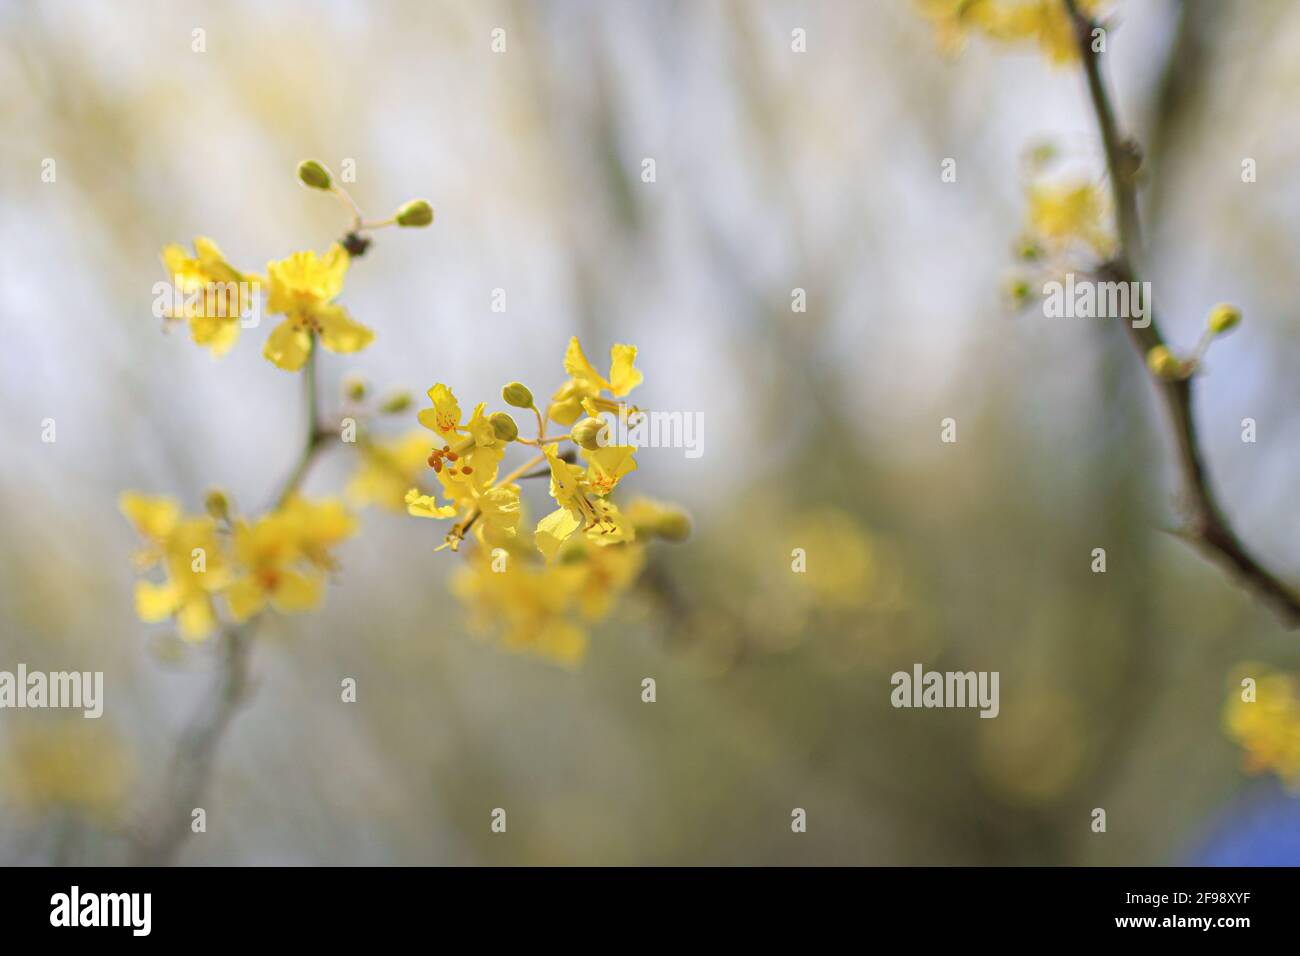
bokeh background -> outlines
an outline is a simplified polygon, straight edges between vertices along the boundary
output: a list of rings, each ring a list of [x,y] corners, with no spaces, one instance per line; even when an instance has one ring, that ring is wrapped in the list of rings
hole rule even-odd
[[[349,274],[342,302],[379,337],[365,353],[322,361],[327,396],[352,372],[384,388],[449,382],[469,406],[517,378],[543,394],[561,382],[564,344],[577,333],[595,360],[615,341],[639,346],[643,406],[703,413],[704,455],[643,451],[636,490],[689,507],[696,528],[688,543],[652,547],[645,577],[595,629],[583,664],[570,669],[469,634],[433,524],[368,508],[320,614],[271,620],[254,648],[255,694],[224,734],[207,797],[208,831],[185,844],[181,863],[506,864],[1083,864],[1300,861],[1297,803],[1272,774],[1247,775],[1223,715],[1241,661],[1300,671],[1297,638],[1175,537],[1178,485],[1151,387],[1115,325],[1009,311],[1003,292],[1025,216],[1025,148],[1044,139],[1096,177],[1104,167],[1080,72],[1050,65],[1035,49],[972,42],[958,59],[941,55],[931,26],[906,2],[185,3],[128,1],[0,6],[0,443],[0,668],[104,670],[106,716],[0,711],[0,863],[128,861],[133,833],[154,826],[177,738],[214,681],[215,656],[133,616],[132,531],[115,504],[123,488],[176,496],[192,509],[215,484],[249,507],[269,496],[298,454],[300,383],[261,358],[267,320],[218,361],[150,314],[162,245],[208,234],[245,269],[337,239],[347,221],[338,204],[295,183],[298,160],[356,161],[352,193],[372,219],[419,195],[438,213],[431,230],[382,234]],[[1148,268],[1168,335],[1189,347],[1213,302],[1240,304],[1245,326],[1215,346],[1196,406],[1214,479],[1243,538],[1282,576],[1299,580],[1295,275],[1300,264],[1300,136],[1292,120],[1300,83],[1300,7],[1285,1],[1118,3],[1106,65],[1125,122],[1146,145]],[[1001,715],[891,709],[889,674],[912,666],[1001,672]],[[310,472],[308,493],[337,493],[356,462],[339,447]],[[1092,548],[1107,548],[1108,573],[1090,573]],[[793,547],[808,550],[808,573],[790,573]],[[958,420],[958,442],[939,442],[942,418]],[[1240,441],[1241,418],[1257,419],[1258,443]],[[489,831],[494,807],[508,810],[508,833]],[[358,680],[358,702],[340,702],[342,678]],[[790,832],[793,807],[807,809],[807,833]],[[1257,160],[1258,182],[1241,182],[1241,158]],[[645,676],[657,679],[658,702],[640,701]],[[1107,809],[1107,833],[1091,832],[1094,807]],[[940,182],[946,157],[958,160],[958,182]],[[792,30],[806,30],[807,53],[791,52]]]

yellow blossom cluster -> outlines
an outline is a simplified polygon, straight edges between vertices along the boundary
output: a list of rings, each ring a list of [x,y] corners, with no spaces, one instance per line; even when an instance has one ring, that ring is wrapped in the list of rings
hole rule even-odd
[[[433,222],[432,208],[422,199],[404,204],[391,219],[378,223],[365,223],[352,200],[320,163],[308,160],[298,167],[299,180],[307,187],[333,193],[355,213],[352,228],[342,243],[335,242],[321,256],[311,250],[294,252],[286,258],[266,264],[266,276],[242,272],[231,265],[213,240],[200,236],[194,240],[194,255],[175,243],[164,248],[162,261],[181,298],[181,307],[164,309],[164,319],[187,322],[195,343],[221,357],[237,343],[244,318],[265,290],[267,312],[283,317],[267,337],[262,354],[278,368],[296,372],[304,367],[317,341],[328,350],[341,354],[357,353],[374,341],[374,331],[355,321],[338,302],[352,256],[363,254],[370,241],[362,232],[389,226],[421,227]]]
[[[608,444],[604,413],[638,414],[619,401],[642,381],[633,345],[614,345],[608,376],[595,370],[575,337],[568,344],[563,362],[567,376],[543,412],[527,387],[515,381],[501,390],[505,404],[533,414],[537,437],[525,437],[511,414],[478,403],[467,418],[450,386],[438,382],[428,390],[429,405],[417,417],[426,430],[424,463],[438,486],[435,494],[418,485],[405,492],[406,510],[415,517],[454,520],[438,549],[458,550],[470,534],[480,547],[456,579],[456,593],[466,602],[477,625],[501,630],[507,647],[528,648],[566,663],[577,660],[586,644],[585,633],[577,620],[594,621],[606,614],[613,597],[634,579],[643,561],[642,546],[649,538],[681,539],[690,525],[680,510],[646,500],[637,501],[625,512],[614,501],[614,491],[637,466],[633,446]],[[391,501],[393,476],[406,474],[416,446],[411,438],[374,449],[351,483],[355,495],[370,500]],[[533,525],[531,547],[521,540],[526,515],[519,482],[534,477],[546,479],[554,508]],[[514,444],[530,447],[533,455],[508,473],[500,474],[507,447]]]
[[[6,749],[0,756],[0,796],[26,814],[35,815],[50,812],[71,813],[99,823],[112,822],[121,812],[129,791],[132,761],[117,737],[99,721],[86,721],[78,718],[17,724],[9,733]]]
[[[949,54],[959,53],[973,33],[996,41],[1010,43],[1031,43],[1037,45],[1052,63],[1061,64],[1073,61],[1078,55],[1071,21],[1063,0],[914,0],[919,12],[933,24],[940,47]],[[1111,4],[1107,0],[1075,0],[1079,12],[1090,17],[1096,16]]]
[[[186,515],[172,498],[126,492],[120,497],[120,507],[144,542],[135,559],[139,570],[162,569],[161,581],[141,580],[136,583],[135,602],[138,617],[147,622],[174,620],[182,638],[200,642],[219,626],[219,598],[233,623],[245,622],[269,606],[283,613],[309,610],[323,603],[325,576],[335,568],[334,548],[357,531],[357,520],[336,498],[311,501],[293,494],[280,506],[251,521],[232,517],[221,508],[212,508],[219,513]]]
[[[1245,750],[1243,768],[1250,773],[1274,772],[1290,789],[1300,790],[1300,681],[1295,676],[1273,670],[1262,665],[1243,665],[1238,668],[1224,707],[1223,719],[1227,734]]]
[[[234,268],[212,240],[199,236],[192,251],[169,245],[161,255],[178,294],[163,317],[187,324],[195,342],[219,357],[237,344],[245,315],[265,301],[267,312],[283,317],[266,338],[262,353],[281,370],[304,371],[307,428],[302,453],[275,506],[255,519],[233,516],[224,494],[210,494],[203,513],[186,514],[176,500],[127,491],[119,505],[143,541],[135,563],[151,577],[136,582],[135,609],[146,622],[172,621],[184,639],[199,642],[227,623],[239,625],[266,611],[301,612],[321,605],[336,546],[356,532],[357,520],[340,499],[307,500],[297,491],[311,463],[333,436],[322,415],[339,422],[342,442],[356,450],[358,462],[344,492],[350,507],[374,506],[452,522],[439,549],[457,551],[468,538],[471,553],[453,583],[476,628],[500,631],[505,647],[525,648],[569,664],[582,657],[587,625],[607,615],[616,597],[633,584],[645,561],[644,546],[651,539],[681,540],[690,529],[684,512],[643,498],[622,509],[614,494],[637,465],[632,445],[611,444],[605,415],[634,418],[642,412],[623,401],[642,381],[633,345],[613,345],[607,372],[595,369],[574,337],[562,360],[566,376],[543,409],[521,382],[503,388],[502,401],[536,421],[536,437],[525,436],[512,415],[480,401],[467,415],[449,384],[437,383],[428,389],[430,407],[417,411],[420,429],[389,438],[372,429],[375,418],[409,413],[412,399],[403,391],[370,403],[368,383],[352,375],[344,377],[340,412],[322,411],[317,388],[316,346],[341,354],[357,353],[373,342],[374,332],[354,320],[339,302],[351,262],[371,246],[370,232],[386,226],[421,227],[433,222],[433,208],[421,199],[404,204],[391,219],[370,223],[326,167],[309,159],[297,167],[303,186],[335,195],[353,216],[347,234],[322,254],[303,250],[267,264],[264,277]],[[521,484],[532,478],[547,479],[552,505],[535,524],[526,520]],[[509,445],[529,446],[528,459],[503,474]]]

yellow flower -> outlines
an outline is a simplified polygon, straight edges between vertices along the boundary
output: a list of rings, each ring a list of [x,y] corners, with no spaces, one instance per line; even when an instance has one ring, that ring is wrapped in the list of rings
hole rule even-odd
[[[508,550],[504,565],[500,564],[500,552],[494,555],[485,549],[470,557],[452,579],[452,589],[470,613],[470,626],[477,631],[498,633],[506,649],[534,653],[570,667],[579,663],[588,645],[586,626],[607,617],[619,596],[635,581],[644,564],[644,549],[628,543],[617,547],[593,547],[581,537],[571,539],[560,561],[540,565],[520,551]]]
[[[0,792],[27,814],[38,815],[53,811],[72,812],[100,824],[112,823],[125,806],[132,763],[118,738],[97,720],[85,721],[78,714],[77,718],[19,724],[10,732],[7,751],[0,761]]]
[[[638,349],[634,346],[616,343],[611,349],[611,364],[609,378],[600,375],[587,359],[576,336],[572,337],[565,353],[564,367],[570,378],[553,396],[552,403],[548,410],[548,418],[562,425],[571,425],[584,411],[583,399],[595,400],[597,408],[614,411],[618,410],[618,404],[600,397],[602,391],[607,391],[617,398],[623,397],[643,381],[642,373],[633,366]]]
[[[205,515],[185,517],[176,501],[163,497],[152,497],[128,491],[119,498],[119,507],[146,542],[135,561],[142,570],[162,563],[167,576],[161,583],[138,581],[135,590],[135,608],[141,620],[151,623],[175,618],[181,635],[187,640],[198,641],[209,635],[217,625],[212,596],[227,585],[229,574],[214,518]]]
[[[644,497],[639,497],[632,500],[625,513],[627,519],[634,529],[637,537],[658,537],[671,541],[685,540],[690,535],[691,521],[686,512],[679,508]]]
[[[1096,184],[1086,181],[1071,181],[1054,184],[1035,184],[1030,187],[1028,217],[1030,229],[1044,244],[1059,250],[1078,240],[1086,243],[1103,259],[1113,255],[1115,241],[1102,225],[1107,213],[1107,204],[1103,193]]]
[[[634,446],[607,446],[584,452],[584,456],[588,463],[588,467],[585,477],[587,485],[595,494],[608,495],[623,476],[636,469],[637,465],[633,456],[635,450]]]
[[[405,497],[407,489],[418,482],[426,469],[431,448],[428,434],[422,430],[415,430],[400,438],[388,441],[366,440],[359,444],[360,461],[346,489],[348,500],[358,508],[373,504],[389,510],[406,511]]]
[[[295,495],[287,501],[280,512],[289,521],[294,522],[298,546],[303,556],[310,564],[323,571],[336,570],[336,563],[331,552],[338,545],[355,534],[358,527],[357,520],[336,497],[312,501]]]
[[[557,446],[552,444],[543,449],[551,471],[550,493],[560,507],[539,521],[534,534],[535,543],[547,561],[553,560],[563,543],[576,531],[582,529],[594,543],[605,545],[633,540],[634,532],[630,523],[625,521],[614,504],[602,497],[588,498],[584,468],[564,462],[558,455]]]
[[[461,409],[451,389],[446,384],[438,383],[431,387],[427,393],[434,407],[420,410],[417,417],[420,423],[434,432],[437,437],[449,442],[458,437],[457,430],[461,423]]]
[[[261,280],[257,276],[243,274],[228,263],[215,243],[206,237],[196,237],[194,241],[195,256],[190,256],[183,247],[173,244],[163,249],[162,258],[165,267],[185,299],[180,314],[169,311],[165,317],[176,320],[187,320],[195,343],[210,350],[215,358],[225,354],[236,342],[240,334],[241,318],[249,309]]]
[[[1054,64],[1073,62],[1078,55],[1073,25],[1061,0],[915,0],[919,13],[933,24],[940,47],[946,53],[959,53],[970,33],[980,33],[993,40],[1011,43],[1027,41],[1035,42]],[[1094,17],[1108,4],[1108,0],[1076,0],[1082,14]]]
[[[1244,767],[1248,773],[1275,772],[1290,789],[1300,790],[1300,691],[1294,678],[1287,674],[1274,672],[1260,664],[1243,664],[1238,669],[1229,691],[1224,711],[1224,723],[1228,734],[1245,750]],[[1256,680],[1254,700],[1244,700],[1241,680],[1247,676]]]
[[[285,259],[267,264],[270,289],[267,307],[269,312],[286,316],[285,320],[270,333],[263,354],[278,367],[290,371],[301,370],[311,352],[315,336],[324,347],[337,353],[354,353],[368,346],[373,339],[373,332],[352,319],[343,308],[332,303],[341,291],[349,260],[346,251],[336,243],[320,258],[313,251],[297,252]]]
[[[272,512],[250,524],[242,521],[236,524],[234,533],[235,551],[241,573],[226,592],[231,614],[237,622],[244,622],[261,611],[269,604],[282,613],[305,611],[319,606],[323,598],[322,573],[313,569],[309,574],[297,569],[302,557],[300,520],[282,512]]]

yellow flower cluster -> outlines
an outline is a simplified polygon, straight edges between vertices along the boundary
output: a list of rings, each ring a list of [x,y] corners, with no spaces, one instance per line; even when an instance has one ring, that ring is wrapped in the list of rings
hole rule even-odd
[[[503,402],[536,420],[536,437],[523,436],[512,414],[478,403],[467,416],[451,387],[439,382],[427,390],[431,406],[417,412],[421,430],[388,439],[371,431],[375,417],[406,413],[412,400],[402,391],[370,404],[366,382],[345,377],[340,415],[343,441],[358,451],[358,464],[345,490],[351,506],[373,505],[452,523],[439,549],[458,550],[469,536],[473,551],[454,583],[475,625],[501,631],[506,647],[530,649],[569,664],[579,659],[586,644],[585,626],[607,614],[615,598],[634,582],[645,561],[644,544],[654,537],[678,541],[689,532],[689,520],[681,510],[642,499],[622,510],[613,498],[623,479],[637,468],[633,446],[609,444],[606,414],[636,417],[641,411],[622,400],[642,382],[633,345],[613,345],[607,373],[596,370],[574,337],[562,361],[566,376],[543,411],[523,384],[510,382],[502,391]],[[264,277],[237,270],[210,239],[198,237],[192,253],[176,245],[165,248],[162,258],[182,298],[163,311],[167,319],[187,322],[195,342],[220,356],[237,344],[244,316],[259,305],[264,288],[266,310],[283,318],[265,339],[264,356],[282,370],[305,370],[307,435],[279,504],[253,521],[232,517],[224,495],[210,495],[204,513],[186,515],[175,500],[128,491],[119,505],[144,541],[136,559],[140,570],[161,572],[136,584],[136,611],[145,622],[173,621],[185,640],[200,641],[226,623],[241,624],[266,611],[297,612],[320,606],[335,547],[356,532],[357,521],[339,499],[308,501],[296,493],[304,475],[329,437],[317,396],[316,345],[344,355],[359,352],[375,338],[339,304],[350,262],[370,247],[369,233],[386,226],[423,227],[433,222],[433,208],[421,199],[404,204],[388,221],[370,223],[324,165],[308,159],[298,166],[298,180],[306,187],[336,195],[353,216],[347,234],[322,254],[304,250],[267,264]],[[520,484],[531,478],[547,478],[552,505],[524,541],[525,513]],[[530,446],[529,459],[504,475],[502,465],[510,444]]]
[[[1274,671],[1261,665],[1241,665],[1225,702],[1223,719],[1228,735],[1244,749],[1244,769],[1250,773],[1274,772],[1291,789],[1300,791],[1300,683],[1294,676]],[[1242,684],[1248,679],[1255,681],[1252,689]]]
[[[310,610],[323,602],[324,576],[335,567],[332,549],[357,531],[356,519],[336,498],[312,501],[293,495],[282,505],[252,521],[217,514],[185,515],[175,500],[127,492],[120,497],[120,508],[144,541],[135,561],[142,571],[161,566],[163,578],[160,582],[141,580],[136,584],[135,601],[138,617],[147,622],[174,620],[183,638],[200,642],[219,626],[217,599],[223,598],[231,621],[241,624],[269,606],[283,613]]]
[[[980,34],[996,41],[1011,43],[1035,43],[1052,63],[1061,64],[1075,60],[1078,56],[1072,24],[1062,0],[914,0],[920,13],[933,24],[940,47],[947,53],[959,53],[971,34]],[[1076,0],[1076,5],[1084,15],[1094,17],[1110,4],[1105,0]]]
[[[1104,191],[1096,182],[1075,179],[1061,182],[1031,184],[1028,191],[1028,224],[1031,236],[1053,251],[1061,251],[1081,241],[1103,259],[1109,258],[1115,250],[1115,241],[1106,224],[1109,214],[1109,205]]]
[[[341,354],[357,353],[373,342],[374,332],[356,321],[337,302],[353,254],[362,255],[370,242],[361,232],[389,226],[424,227],[433,221],[432,207],[421,199],[404,204],[392,218],[381,223],[365,224],[351,199],[317,161],[305,161],[298,169],[299,180],[308,187],[336,194],[354,213],[352,228],[343,243],[334,243],[322,256],[311,250],[296,252],[283,259],[267,263],[265,277],[235,269],[210,238],[196,237],[193,257],[177,244],[165,247],[161,258],[183,299],[181,308],[164,310],[165,319],[188,322],[194,342],[220,357],[237,342],[243,320],[265,287],[268,312],[285,317],[270,333],[262,350],[265,357],[282,370],[299,371],[306,363],[317,341],[330,351]]]
[[[642,500],[626,513],[612,500],[621,480],[637,468],[633,447],[605,444],[603,413],[636,413],[618,402],[642,381],[633,345],[614,345],[608,377],[597,372],[574,337],[567,348],[563,365],[568,377],[556,391],[544,415],[525,386],[511,382],[501,392],[510,407],[531,411],[538,427],[535,439],[522,436],[517,422],[507,411],[487,412],[487,403],[478,403],[467,420],[451,387],[439,382],[427,390],[431,406],[420,411],[418,420],[434,437],[425,439],[426,463],[438,484],[442,500],[420,487],[409,488],[404,499],[409,513],[421,518],[456,519],[438,549],[458,550],[471,531],[481,548],[457,578],[456,589],[480,625],[500,627],[507,647],[527,647],[561,661],[573,662],[585,648],[585,634],[573,616],[590,621],[602,617],[612,598],[634,578],[644,560],[638,543],[655,536],[671,539],[684,537],[690,525],[680,510]],[[415,445],[406,440],[377,452],[383,457],[363,464],[352,484],[360,496],[385,501],[390,494],[392,475],[402,475]],[[554,508],[533,527],[531,549],[520,542],[525,513],[519,481],[535,477],[547,478]],[[530,446],[533,456],[504,476],[499,473],[508,445]],[[548,435],[548,422],[571,428]]]
[[[116,736],[98,721],[86,721],[79,718],[18,724],[10,734],[6,750],[0,758],[0,794],[26,814],[37,815],[53,811],[71,813],[99,823],[113,822],[124,807],[130,784],[132,761]]]

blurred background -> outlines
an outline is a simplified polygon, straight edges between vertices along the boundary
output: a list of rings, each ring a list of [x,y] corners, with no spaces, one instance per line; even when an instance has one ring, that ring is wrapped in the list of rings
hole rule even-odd
[[[599,368],[614,341],[638,345],[642,406],[703,414],[703,456],[644,450],[634,490],[690,509],[693,537],[649,548],[643,575],[592,633],[585,660],[570,668],[473,633],[447,579],[464,556],[434,551],[443,529],[389,510],[366,508],[320,614],[272,619],[256,635],[253,694],[222,736],[204,806],[208,825],[176,857],[183,864],[1115,864],[1300,862],[1300,805],[1271,771],[1251,775],[1224,716],[1239,672],[1300,673],[1297,638],[1177,538],[1178,490],[1167,434],[1140,362],[1115,324],[1010,310],[1003,294],[1025,218],[1025,148],[1045,140],[1097,178],[1104,166],[1081,74],[1026,47],[974,41],[954,59],[913,4],[898,2],[174,3],[6,3],[0,10],[0,401],[0,670],[103,670],[107,706],[97,722],[70,711],[0,711],[0,863],[115,863],[131,859],[132,835],[158,826],[176,741],[217,678],[215,643],[188,645],[132,611],[134,532],[116,508],[124,488],[174,496],[193,511],[214,484],[250,510],[272,494],[299,454],[301,383],[261,357],[269,318],[218,361],[150,314],[163,245],[207,234],[246,271],[342,235],[345,211],[294,181],[299,159],[356,165],[350,192],[373,219],[420,195],[437,209],[432,229],[382,233],[350,270],[341,302],[378,337],[364,353],[321,357],[325,396],[358,373],[382,389],[450,383],[468,410],[516,378],[544,395],[562,382],[564,345],[576,333]],[[1146,147],[1148,270],[1167,335],[1189,349],[1215,301],[1241,305],[1244,327],[1214,347],[1195,408],[1215,483],[1242,538],[1283,578],[1299,580],[1295,275],[1300,263],[1300,131],[1287,121],[1300,90],[1300,7],[1280,0],[1233,2],[1120,1],[1105,63],[1123,120]],[[919,662],[939,670],[999,670],[1002,713],[891,708],[889,675]],[[341,493],[357,462],[339,446],[310,471],[307,493]],[[490,832],[492,809],[508,810],[508,833]],[[791,550],[807,551],[808,573],[791,574]],[[340,702],[340,681],[357,680],[357,703]],[[1257,420],[1258,442],[1240,441],[1242,418]],[[641,702],[642,678],[656,678],[658,702]],[[395,438],[414,425],[414,412],[384,427]],[[807,833],[791,832],[792,808],[807,810]],[[1242,183],[1242,158],[1257,160],[1258,182]],[[1107,574],[1090,571],[1095,547],[1107,549]],[[957,159],[957,183],[940,181],[943,159]],[[946,417],[957,420],[957,443],[938,440]],[[1092,832],[1092,809],[1107,810],[1107,832]]]

